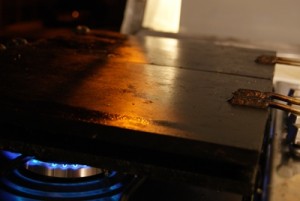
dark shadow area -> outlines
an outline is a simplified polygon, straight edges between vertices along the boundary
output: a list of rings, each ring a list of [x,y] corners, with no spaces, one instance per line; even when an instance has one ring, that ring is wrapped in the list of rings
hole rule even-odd
[[[98,28],[119,31],[123,19],[123,15],[126,3],[126,0],[101,0],[97,1],[91,0],[46,0],[41,1],[37,0],[28,0],[24,1],[16,0],[4,0],[0,2],[0,27],[4,27],[12,24],[31,21],[42,21],[47,27],[67,27],[79,25],[85,25],[94,28]]]

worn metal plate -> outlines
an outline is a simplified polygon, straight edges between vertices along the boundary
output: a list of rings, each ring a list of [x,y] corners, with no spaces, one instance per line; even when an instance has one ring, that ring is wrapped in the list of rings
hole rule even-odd
[[[69,34],[58,38],[34,42],[28,45],[15,47],[0,52],[1,71],[0,80],[1,127],[10,131],[0,133],[0,147],[36,155],[42,158],[75,161],[130,172],[204,185],[215,188],[247,193],[251,192],[256,175],[258,161],[269,111],[250,108],[234,107],[226,101],[231,98],[232,92],[239,88],[249,88],[264,91],[272,91],[273,66],[258,65],[254,62],[255,58],[265,51],[218,46],[209,43],[156,37],[128,38],[93,35],[83,36]]]

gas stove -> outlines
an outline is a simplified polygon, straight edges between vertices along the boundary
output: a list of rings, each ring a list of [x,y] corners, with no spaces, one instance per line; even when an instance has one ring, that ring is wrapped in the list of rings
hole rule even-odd
[[[298,200],[300,162],[299,123],[296,105],[272,100],[273,92],[286,96],[299,96],[299,82],[300,72],[289,59],[283,61],[280,57],[295,57],[289,53],[299,52],[299,47],[279,43],[283,41],[297,43],[295,17],[281,13],[296,6],[286,6],[276,2],[269,8],[259,2],[248,4],[225,3],[216,7],[216,2],[207,3],[180,1],[158,4],[163,1],[130,0],[68,1],[59,0],[43,1],[16,1],[2,0],[0,7],[0,80],[0,200],[26,201],[53,200],[128,201],[172,200],[205,201],[285,201]],[[238,36],[247,40],[252,38],[253,42],[239,41]],[[277,54],[287,48],[289,54]],[[261,108],[246,107],[254,103]],[[283,109],[294,109],[289,111],[282,111],[271,106]],[[168,24],[174,28],[166,30]]]

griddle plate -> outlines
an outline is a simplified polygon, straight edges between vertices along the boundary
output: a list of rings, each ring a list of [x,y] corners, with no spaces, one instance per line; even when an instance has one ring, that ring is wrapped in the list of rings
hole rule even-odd
[[[221,46],[195,40],[152,37],[127,37],[120,35],[99,34],[79,35],[66,31],[54,38],[34,41],[28,45],[12,47],[0,53],[1,70],[0,81],[1,126],[3,130],[0,135],[0,148],[14,150],[46,159],[85,163],[96,166],[116,169],[132,173],[144,174],[169,180],[175,180],[243,193],[251,193],[258,167],[258,162],[269,111],[250,108],[234,107],[226,102],[237,88],[249,88],[264,91],[271,91],[274,66],[257,65],[254,61],[258,55],[274,53],[263,51]]]

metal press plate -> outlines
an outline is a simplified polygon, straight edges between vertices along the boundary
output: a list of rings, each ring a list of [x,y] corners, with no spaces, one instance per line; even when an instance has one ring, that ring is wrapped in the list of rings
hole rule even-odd
[[[216,188],[226,188],[235,190],[229,186],[238,186],[237,191],[250,191],[256,174],[258,161],[269,111],[250,108],[234,107],[226,102],[237,88],[248,88],[264,91],[272,91],[273,66],[258,65],[254,61],[257,55],[269,52],[222,46],[196,41],[154,37],[112,37],[101,35],[76,36],[69,33],[53,40],[50,46],[48,40],[37,42],[0,53],[0,61],[8,65],[1,65],[0,85],[2,121],[4,128],[10,127],[11,132],[1,134],[3,146],[18,144],[19,148],[43,157],[53,158],[54,149],[63,150],[60,156],[75,161],[76,154],[65,154],[75,150],[78,155],[83,154],[80,160],[94,166],[100,165],[134,172],[150,174],[154,176],[173,178],[193,183],[202,183],[212,186],[218,181]],[[44,151],[37,151],[25,144],[37,144]],[[219,166],[223,167],[220,173],[214,170]],[[25,128],[26,136],[18,132]]]

